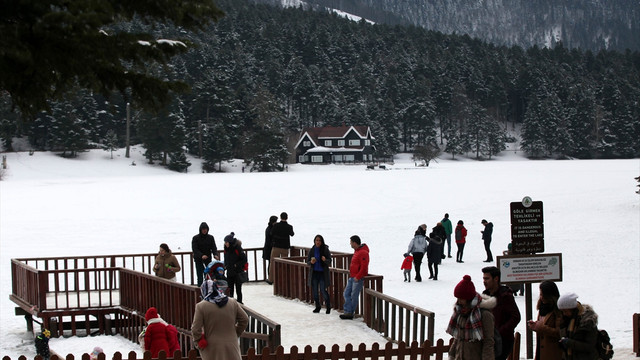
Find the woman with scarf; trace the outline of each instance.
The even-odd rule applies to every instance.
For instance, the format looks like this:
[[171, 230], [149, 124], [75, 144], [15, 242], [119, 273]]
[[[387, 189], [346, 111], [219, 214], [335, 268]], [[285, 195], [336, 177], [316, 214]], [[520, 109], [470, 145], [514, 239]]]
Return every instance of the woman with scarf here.
[[454, 312], [451, 318], [446, 332], [452, 336], [453, 340], [449, 352], [449, 359], [456, 360], [494, 360], [494, 318], [491, 310], [496, 304], [495, 298], [489, 297], [483, 297], [477, 293], [469, 275], [465, 275], [462, 281], [458, 283], [454, 290], [454, 295], [457, 299], [454, 309]]
[[319, 292], [322, 292], [326, 308], [326, 314], [330, 314], [331, 306], [329, 294], [327, 290], [331, 285], [331, 279], [329, 269], [331, 262], [331, 253], [322, 236], [322, 235], [317, 234], [314, 239], [314, 244], [308, 253], [306, 262], [309, 266], [309, 271], [308, 284], [311, 286], [312, 294], [315, 304], [315, 308], [312, 313], [319, 313], [321, 309], [321, 305], [319, 296]]
[[240, 304], [234, 299], [228, 297], [219, 291], [215, 283], [211, 280], [205, 280], [201, 287], [201, 295], [203, 300], [196, 304], [194, 317], [191, 330], [194, 344], [196, 343], [203, 360], [227, 359], [234, 360], [242, 360], [239, 346], [239, 338], [248, 325], [248, 317]]
[[562, 323], [562, 314], [557, 307], [557, 301], [560, 296], [559, 291], [555, 283], [547, 280], [539, 284], [540, 294], [537, 306], [539, 312], [537, 321], [530, 320], [528, 325], [531, 330], [537, 333], [536, 350], [535, 360], [562, 360], [562, 349], [559, 344], [560, 336], [560, 327]]

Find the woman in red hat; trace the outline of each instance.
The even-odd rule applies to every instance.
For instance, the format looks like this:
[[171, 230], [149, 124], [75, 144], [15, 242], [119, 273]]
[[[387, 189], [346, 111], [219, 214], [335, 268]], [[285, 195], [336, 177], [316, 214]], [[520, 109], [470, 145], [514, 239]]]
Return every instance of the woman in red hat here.
[[489, 297], [483, 297], [477, 293], [469, 275], [465, 275], [462, 281], [458, 283], [454, 290], [454, 295], [457, 299], [454, 309], [454, 312], [451, 318], [446, 332], [453, 336], [453, 340], [449, 352], [449, 358], [455, 360], [494, 360], [494, 318], [490, 310], [497, 304], [495, 298]]

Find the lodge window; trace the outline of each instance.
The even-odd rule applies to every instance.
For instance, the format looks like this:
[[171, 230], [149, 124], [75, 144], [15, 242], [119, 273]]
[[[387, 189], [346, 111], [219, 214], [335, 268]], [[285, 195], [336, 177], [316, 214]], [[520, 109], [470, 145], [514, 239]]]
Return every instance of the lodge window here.
[[303, 141], [303, 146], [306, 147], [311, 147], [311, 142], [309, 141]]
[[356, 140], [349, 140], [349, 146], [360, 146], [360, 140], [358, 139], [354, 139]]
[[371, 141], [369, 139], [365, 139], [367, 140], [364, 140], [365, 146], [369, 146], [371, 145]]
[[338, 146], [345, 146], [345, 140], [338, 140], [337, 143]]
[[323, 156], [321, 155], [315, 155], [311, 156], [311, 162], [314, 163], [322, 163], [323, 161]]
[[332, 140], [325, 140], [324, 143], [325, 146], [330, 146], [328, 147], [332, 146]]

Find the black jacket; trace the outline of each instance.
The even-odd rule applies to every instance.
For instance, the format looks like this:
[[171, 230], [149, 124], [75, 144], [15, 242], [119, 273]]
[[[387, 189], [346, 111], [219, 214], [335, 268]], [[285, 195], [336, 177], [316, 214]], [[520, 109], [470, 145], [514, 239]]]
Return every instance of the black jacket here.
[[492, 240], [493, 224], [490, 222], [488, 222], [485, 226], [484, 230], [482, 232], [482, 239], [485, 240], [490, 241]]
[[271, 232], [273, 243], [273, 247], [285, 249], [290, 249], [290, 236], [294, 236], [293, 227], [285, 221], [281, 221], [273, 225]]
[[233, 244], [230, 244], [230, 247], [224, 247], [224, 263], [227, 270], [227, 278], [234, 278], [236, 274], [244, 271], [245, 265], [247, 262], [247, 258], [244, 250], [243, 250], [241, 241], [236, 239]]
[[192, 238], [192, 249], [194, 258], [194, 262], [199, 263], [203, 263], [202, 259], [202, 255], [207, 255], [208, 257], [207, 264], [214, 259], [212, 255], [218, 255], [217, 246], [216, 246], [214, 237], [208, 233], [205, 235], [202, 234], [202, 229], [210, 230], [206, 222], [202, 222], [199, 228], [198, 234]]
[[263, 253], [262, 258], [265, 260], [270, 260], [272, 247], [273, 245], [273, 241], [271, 233], [273, 226], [274, 225], [269, 225], [265, 230], [265, 242], [263, 248]]

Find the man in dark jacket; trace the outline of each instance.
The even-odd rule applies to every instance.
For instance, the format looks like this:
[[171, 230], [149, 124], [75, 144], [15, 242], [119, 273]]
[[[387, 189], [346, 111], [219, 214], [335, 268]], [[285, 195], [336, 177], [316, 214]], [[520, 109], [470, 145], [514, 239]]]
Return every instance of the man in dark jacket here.
[[496, 360], [506, 360], [512, 350], [514, 342], [514, 331], [521, 319], [521, 315], [516, 303], [512, 292], [510, 288], [500, 284], [500, 278], [501, 274], [499, 269], [494, 266], [482, 268], [483, 276], [483, 281], [485, 288], [484, 294], [495, 297], [497, 301], [497, 305], [492, 310], [495, 320], [495, 326], [502, 338], [502, 350], [500, 354], [496, 356]]
[[205, 266], [211, 262], [213, 257], [218, 260], [220, 259], [214, 237], [209, 234], [209, 228], [206, 222], [201, 222], [199, 229], [199, 233], [192, 238], [192, 248], [194, 260], [196, 268], [198, 286], [202, 285]]
[[[273, 225], [271, 232], [273, 247], [272, 245], [270, 264], [273, 264], [274, 259], [278, 257], [289, 257], [290, 237], [294, 235], [293, 227], [287, 222], [288, 218], [288, 214], [285, 212], [280, 213], [280, 222]], [[275, 281], [274, 266], [270, 266], [268, 283], [271, 284]]]
[[484, 225], [484, 229], [485, 230], [481, 231], [485, 249], [487, 256], [486, 260], [483, 262], [493, 262], [493, 257], [490, 248], [490, 244], [492, 240], [493, 224], [490, 222], [486, 222], [488, 221], [484, 219], [480, 222]]

